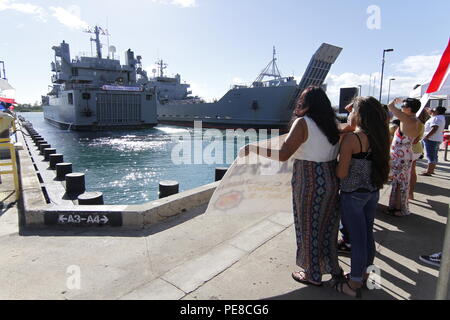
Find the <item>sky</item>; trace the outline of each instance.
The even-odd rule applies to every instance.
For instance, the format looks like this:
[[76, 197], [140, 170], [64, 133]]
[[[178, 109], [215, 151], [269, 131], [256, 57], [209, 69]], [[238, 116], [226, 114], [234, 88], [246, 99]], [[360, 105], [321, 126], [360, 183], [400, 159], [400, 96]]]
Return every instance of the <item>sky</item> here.
[[[180, 74], [182, 79], [191, 85], [193, 93], [208, 100], [222, 97], [233, 84], [251, 84], [272, 58], [272, 47], [276, 46], [278, 66], [283, 76], [294, 76], [299, 81], [312, 55], [323, 42], [342, 47], [343, 51], [331, 69], [326, 81], [328, 87], [327, 92], [334, 106], [339, 103], [339, 90], [343, 87], [362, 86], [362, 95], [379, 95], [383, 49], [395, 49], [386, 54], [383, 101], [387, 99], [389, 79], [396, 78], [391, 83], [390, 96], [408, 96], [415, 85], [429, 82], [448, 43], [450, 34], [450, 0], [421, 1], [411, 0], [317, 0], [313, 1], [295, 0], [48, 0], [0, 0], [0, 61], [5, 61], [7, 79], [16, 90], [15, 97], [19, 103], [34, 103], [47, 93], [51, 75], [50, 64], [54, 55], [51, 47], [59, 44], [64, 40], [70, 44], [72, 58], [83, 53], [91, 54], [90, 35], [83, 32], [87, 27], [98, 25], [110, 31], [109, 44], [115, 46], [123, 64], [124, 52], [129, 48], [142, 57], [143, 67], [151, 74], [156, 60], [162, 58], [168, 65], [166, 73], [170, 75]], [[106, 55], [108, 38], [102, 37], [103, 50]]]

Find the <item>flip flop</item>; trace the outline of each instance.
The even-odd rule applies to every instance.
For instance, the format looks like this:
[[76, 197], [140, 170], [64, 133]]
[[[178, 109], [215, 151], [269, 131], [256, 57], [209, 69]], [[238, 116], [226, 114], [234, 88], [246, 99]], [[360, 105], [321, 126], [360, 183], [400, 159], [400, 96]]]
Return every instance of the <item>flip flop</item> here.
[[433, 175], [425, 172], [423, 173], [418, 174], [421, 176], [426, 176], [430, 177]]
[[317, 287], [321, 287], [323, 284], [323, 283], [318, 284], [310, 281], [305, 278], [301, 278], [298, 276], [296, 276], [301, 274], [299, 273], [303, 273], [306, 277], [306, 273], [302, 271], [292, 272], [292, 278], [296, 281], [303, 284], [317, 286]]

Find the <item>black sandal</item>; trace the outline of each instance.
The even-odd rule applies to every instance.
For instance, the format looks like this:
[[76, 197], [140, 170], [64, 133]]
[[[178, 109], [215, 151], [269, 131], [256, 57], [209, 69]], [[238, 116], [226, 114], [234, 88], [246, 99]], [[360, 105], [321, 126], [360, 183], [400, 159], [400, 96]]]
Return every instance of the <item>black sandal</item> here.
[[337, 281], [333, 286], [333, 287], [337, 292], [342, 293], [348, 296], [349, 296], [348, 294], [344, 292], [343, 287], [345, 285], [356, 294], [355, 298], [362, 298], [362, 289], [360, 288], [354, 288], [350, 285], [348, 280], [340, 280], [342, 281]]
[[[361, 289], [365, 290], [369, 290], [368, 286], [367, 285], [367, 281], [369, 281], [369, 278], [365, 279], [364, 281], [364, 278], [362, 284], [363, 282], [363, 284], [361, 288]], [[346, 273], [348, 274], [345, 274], [344, 278], [348, 281], [350, 280], [350, 273]]]
[[397, 217], [402, 217], [402, 215], [401, 214], [396, 214], [396, 212], [400, 212], [401, 213], [402, 210], [400, 209], [392, 208], [387, 210], [386, 209], [385, 214], [386, 214], [390, 216]]
[[332, 274], [332, 278], [328, 281], [326, 282], [327, 286], [331, 287], [335, 287], [336, 284], [341, 281], [345, 281], [346, 280], [346, 276], [342, 268], [338, 274]]

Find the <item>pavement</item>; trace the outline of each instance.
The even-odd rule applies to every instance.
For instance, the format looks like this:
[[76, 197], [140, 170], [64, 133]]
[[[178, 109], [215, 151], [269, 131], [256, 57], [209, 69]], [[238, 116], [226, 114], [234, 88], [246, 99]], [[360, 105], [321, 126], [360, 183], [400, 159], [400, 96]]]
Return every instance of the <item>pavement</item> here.
[[[246, 214], [224, 216], [203, 214], [207, 206], [201, 206], [140, 231], [130, 231], [109, 229], [37, 230], [23, 230], [18, 223], [19, 211], [15, 202], [12, 179], [4, 174], [0, 186], [0, 299], [56, 299], [60, 300], [69, 299], [154, 299], [173, 300], [246, 299], [250, 300], [265, 299], [305, 300], [352, 299], [325, 286], [320, 288], [302, 285], [291, 279], [291, 272], [297, 269], [295, 262], [296, 243], [292, 215], [275, 213], [262, 216]], [[411, 216], [398, 218], [378, 212], [374, 226], [377, 252], [375, 263], [381, 270], [380, 289], [364, 291], [362, 299], [417, 300], [434, 298], [439, 268], [422, 264], [418, 259], [419, 255], [435, 253], [441, 250], [449, 208], [450, 190], [450, 162], [441, 162], [433, 177], [418, 177], [415, 199], [410, 206]], [[388, 203], [389, 188], [384, 188], [381, 195], [380, 209]], [[350, 261], [349, 256], [339, 256], [340, 264], [348, 273]], [[423, 161], [418, 163], [418, 173], [426, 166]]]

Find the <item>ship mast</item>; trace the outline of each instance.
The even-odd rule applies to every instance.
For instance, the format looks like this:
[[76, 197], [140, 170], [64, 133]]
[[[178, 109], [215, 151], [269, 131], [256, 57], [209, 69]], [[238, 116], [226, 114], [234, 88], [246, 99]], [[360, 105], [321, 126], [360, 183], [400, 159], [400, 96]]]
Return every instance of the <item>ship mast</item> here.
[[164, 63], [162, 59], [160, 61], [159, 59], [156, 63], [158, 67], [159, 71], [159, 77], [163, 77], [164, 76], [163, 71], [164, 73], [164, 69], [166, 69], [168, 65], [165, 63]]
[[83, 32], [93, 34], [97, 37], [93, 38], [91, 36], [90, 40], [91, 42], [95, 42], [96, 46], [97, 58], [102, 58], [102, 54], [101, 49], [102, 46], [100, 42], [100, 34], [103, 35], [105, 35], [109, 37], [110, 35], [107, 29], [104, 29], [100, 27], [96, 26], [93, 28], [89, 28]]
[[273, 50], [273, 57], [272, 59], [266, 67], [259, 75], [255, 81], [256, 82], [262, 82], [265, 76], [266, 77], [272, 77], [275, 79], [279, 79], [281, 78], [281, 74], [278, 68], [276, 61], [277, 60], [276, 55], [276, 50], [274, 45]]

